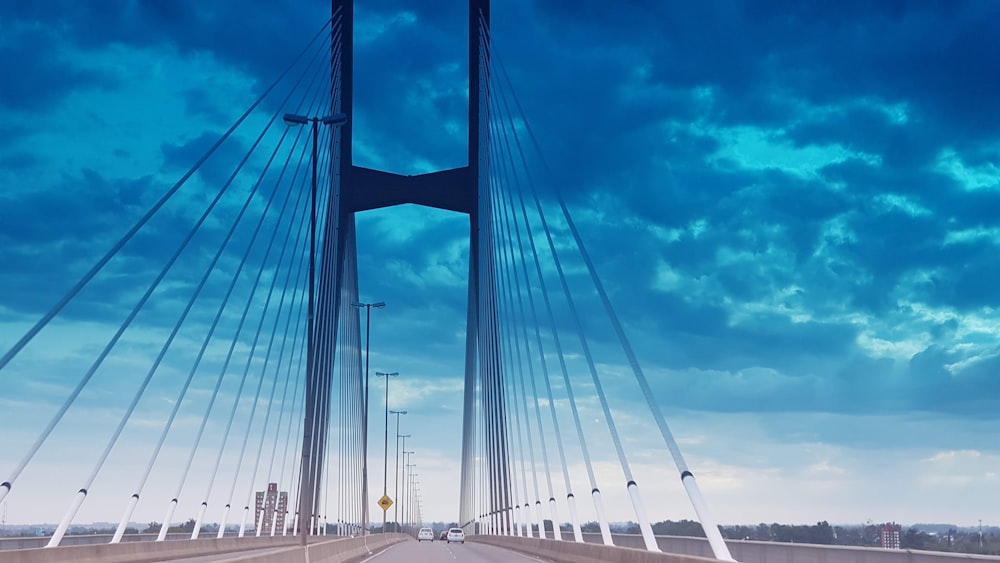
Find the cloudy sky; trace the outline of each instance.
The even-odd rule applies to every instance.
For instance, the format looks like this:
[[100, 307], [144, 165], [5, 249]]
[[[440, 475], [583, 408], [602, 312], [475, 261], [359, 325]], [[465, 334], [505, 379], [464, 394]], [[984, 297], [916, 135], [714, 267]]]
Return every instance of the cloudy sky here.
[[[993, 32], [1000, 10], [993, 2], [841, 2], [828, 7], [798, 2], [518, 1], [493, 6], [493, 40], [547, 161], [546, 183], [560, 186], [660, 403], [715, 515], [722, 523], [791, 522], [998, 522], [1000, 365], [996, 210], [1000, 209], [1000, 38]], [[329, 5], [315, 0], [288, 8], [250, 2], [7, 2], [0, 9], [0, 351], [5, 351], [57, 301], [247, 108], [329, 18]], [[456, 520], [467, 261], [467, 218], [441, 211], [404, 207], [358, 215], [360, 297], [389, 304], [372, 319], [372, 371], [397, 371], [389, 407], [403, 409], [428, 517]], [[460, 2], [378, 0], [357, 8], [354, 164], [410, 175], [463, 165], [466, 158], [466, 7]], [[153, 236], [142, 238], [2, 373], [0, 471], [10, 472], [141, 293], [131, 275], [168, 244]], [[8, 522], [56, 521], [69, 504], [164, 339], [153, 308], [147, 325], [73, 408], [5, 502]], [[674, 469], [608, 331], [590, 333], [648, 512], [653, 520], [693, 518]], [[167, 414], [186, 365], [152, 384], [150, 395], [77, 520], [117, 520], [143, 461]], [[580, 398], [600, 482], [612, 519], [633, 519], [596, 398]], [[155, 476], [134, 519], [159, 521], [176, 484], [168, 463], [184, 458], [190, 439], [170, 438], [160, 480]], [[578, 499], [590, 488], [567, 431], [567, 451]], [[205, 485], [197, 484], [180, 505], [178, 519], [194, 516]], [[601, 326], [599, 304], [583, 290], [587, 326]], [[196, 430], [198, 408], [182, 409], [181, 424]], [[195, 396], [204, 402], [213, 382], [198, 380]], [[374, 440], [371, 465], [381, 469], [381, 440]], [[557, 499], [565, 494], [560, 475], [553, 473]], [[593, 519], [590, 503], [580, 502], [583, 520]], [[372, 434], [382, 437], [382, 418], [374, 416]]]

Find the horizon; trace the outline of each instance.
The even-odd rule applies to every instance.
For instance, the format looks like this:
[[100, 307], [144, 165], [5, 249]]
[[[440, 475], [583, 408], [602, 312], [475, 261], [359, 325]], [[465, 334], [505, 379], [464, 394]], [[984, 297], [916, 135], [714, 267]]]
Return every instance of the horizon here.
[[[959, 530], [967, 530], [978, 531], [979, 525], [964, 526], [945, 522], [927, 522], [907, 523], [894, 521], [865, 523], [827, 522], [831, 527], [847, 529], [873, 527], [889, 524], [897, 524], [904, 528], [937, 527], [949, 527]], [[723, 528], [746, 527], [765, 525], [813, 526], [826, 521], [822, 520], [812, 523], [794, 523], [772, 522], [740, 523], [719, 523]], [[54, 529], [59, 522], [47, 523], [12, 523], [8, 522], [0, 526], [0, 530], [7, 526], [28, 528], [32, 527], [43, 528], [49, 527]], [[92, 528], [103, 526], [112, 529], [117, 526], [118, 522], [108, 522], [75, 523], [69, 528]], [[635, 521], [608, 521], [609, 526], [613, 529], [637, 525]], [[129, 521], [128, 528], [137, 528], [137, 533], [145, 533], [139, 527], [148, 525], [155, 522], [135, 522]], [[422, 527], [432, 527], [437, 524], [452, 525], [456, 521], [435, 520], [430, 522], [424, 522]], [[984, 533], [989, 530], [1000, 530], [1000, 524], [990, 525], [985, 523], [981, 526]], [[693, 520], [665, 520], [651, 523], [655, 525], [666, 522], [697, 522]], [[203, 527], [217, 529], [217, 522], [204, 522]], [[227, 524], [226, 530], [239, 530], [239, 524]], [[560, 528], [566, 530], [572, 525], [567, 521], [560, 524]], [[173, 525], [182, 524], [191, 520], [188, 519], [171, 523]], [[594, 525], [596, 521], [581, 522], [581, 524]], [[381, 530], [381, 525], [373, 526], [373, 530]], [[547, 525], [551, 520], [545, 519]], [[335, 527], [335, 523], [329, 525]]]
[[[603, 3], [515, 1], [492, 5], [492, 42], [545, 153], [552, 184], [560, 186], [656, 396], [717, 522], [917, 521], [995, 519], [1000, 501], [1000, 292], [995, 283], [1000, 245], [1000, 80], [982, 70], [1000, 67], [1000, 38], [988, 25], [1000, 20], [1000, 3], [961, 1], [927, 5], [851, 2], [828, 6], [787, 2], [625, 3], [609, 10]], [[286, 7], [252, 1], [156, 6], [131, 3], [1, 6], [0, 70], [13, 79], [0, 92], [0, 353], [9, 349], [190, 166], [284, 68], [329, 15], [329, 3], [315, 0]], [[383, 451], [383, 408], [407, 410], [400, 431], [411, 435], [424, 512], [432, 520], [457, 520], [468, 252], [468, 217], [410, 205], [357, 215], [359, 297], [388, 304], [371, 318], [371, 371], [399, 371], [384, 406], [385, 383], [372, 375], [369, 459], [372, 516], [384, 471], [393, 497], [393, 455]], [[354, 165], [414, 175], [465, 164], [467, 4], [460, 2], [378, 0], [357, 8]], [[0, 482], [32, 444], [136, 299], [138, 282], [177, 237], [177, 226], [225, 175], [221, 167], [208, 167], [185, 195], [192, 207], [175, 210], [127, 252], [3, 373], [5, 391], [0, 397]], [[1, 505], [8, 518], [57, 521], [71, 503], [179, 310], [181, 299], [168, 291], [114, 364], [101, 370]], [[581, 291], [587, 326], [650, 521], [696, 519], [673, 464], [591, 290]], [[117, 521], [170, 409], [196, 346], [186, 339], [112, 452], [77, 519]], [[141, 521], [162, 520], [214, 382], [206, 377], [195, 382], [134, 515]], [[579, 407], [609, 518], [633, 513], [604, 415], [592, 394]], [[241, 507], [251, 478], [243, 471], [238, 494], [211, 489], [208, 521], [227, 503]], [[570, 444], [566, 469], [577, 492], [590, 490], [580, 448]], [[177, 515], [195, 516], [207, 488], [200, 480], [181, 494]], [[329, 518], [354, 496], [331, 486], [323, 499]], [[199, 479], [211, 473], [212, 455], [201, 453], [190, 470]], [[231, 443], [221, 461], [227, 476], [242, 465]], [[277, 466], [272, 477], [290, 492], [296, 471]], [[596, 520], [595, 508], [579, 494], [579, 520]], [[222, 422], [213, 418], [205, 443], [222, 443]], [[170, 289], [192, 288], [195, 266], [182, 267], [186, 276]], [[591, 385], [575, 356], [574, 385]], [[227, 380], [221, 395], [233, 405], [236, 385]], [[212, 349], [206, 362], [221, 366], [224, 351]], [[567, 492], [551, 470], [560, 504]], [[238, 422], [254, 424], [244, 403]]]

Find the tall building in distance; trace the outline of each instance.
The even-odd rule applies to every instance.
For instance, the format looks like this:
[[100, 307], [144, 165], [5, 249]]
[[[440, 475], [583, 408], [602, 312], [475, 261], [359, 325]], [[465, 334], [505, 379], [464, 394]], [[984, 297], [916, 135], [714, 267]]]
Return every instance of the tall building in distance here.
[[[274, 520], [274, 533], [280, 535], [284, 529], [287, 510], [288, 493], [284, 491], [279, 493], [277, 483], [269, 483], [266, 491], [256, 491], [255, 524], [262, 523], [262, 531], [260, 535], [270, 535], [271, 531], [272, 519], [277, 510], [277, 516]], [[261, 519], [262, 512], [264, 516], [263, 522]]]
[[881, 544], [884, 549], [900, 549], [900, 539], [901, 525], [894, 523], [886, 523], [881, 526], [881, 535], [880, 533]]

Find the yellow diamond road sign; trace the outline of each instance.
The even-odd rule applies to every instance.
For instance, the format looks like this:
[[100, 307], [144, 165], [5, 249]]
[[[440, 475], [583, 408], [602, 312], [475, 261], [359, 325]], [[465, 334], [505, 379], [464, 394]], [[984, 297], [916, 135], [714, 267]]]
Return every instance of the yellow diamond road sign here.
[[383, 495], [378, 501], [379, 506], [385, 511], [386, 511], [392, 506], [393, 502], [388, 495]]

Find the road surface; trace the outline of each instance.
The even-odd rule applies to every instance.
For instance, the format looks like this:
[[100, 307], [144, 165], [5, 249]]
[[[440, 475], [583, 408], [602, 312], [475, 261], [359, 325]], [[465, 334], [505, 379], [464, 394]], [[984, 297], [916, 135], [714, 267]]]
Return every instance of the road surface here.
[[[471, 542], [448, 544], [444, 541], [420, 542], [411, 539], [394, 545], [383, 551], [363, 560], [363, 563], [538, 563], [542, 560], [493, 546]], [[262, 555], [287, 551], [291, 546], [261, 548], [227, 553], [168, 560], [174, 563], [220, 563], [237, 561], [249, 555]]]
[[537, 563], [542, 560], [489, 545], [468, 541], [464, 544], [456, 543], [447, 544], [445, 541], [421, 542], [410, 540], [392, 546], [382, 552], [363, 560], [364, 563]]

